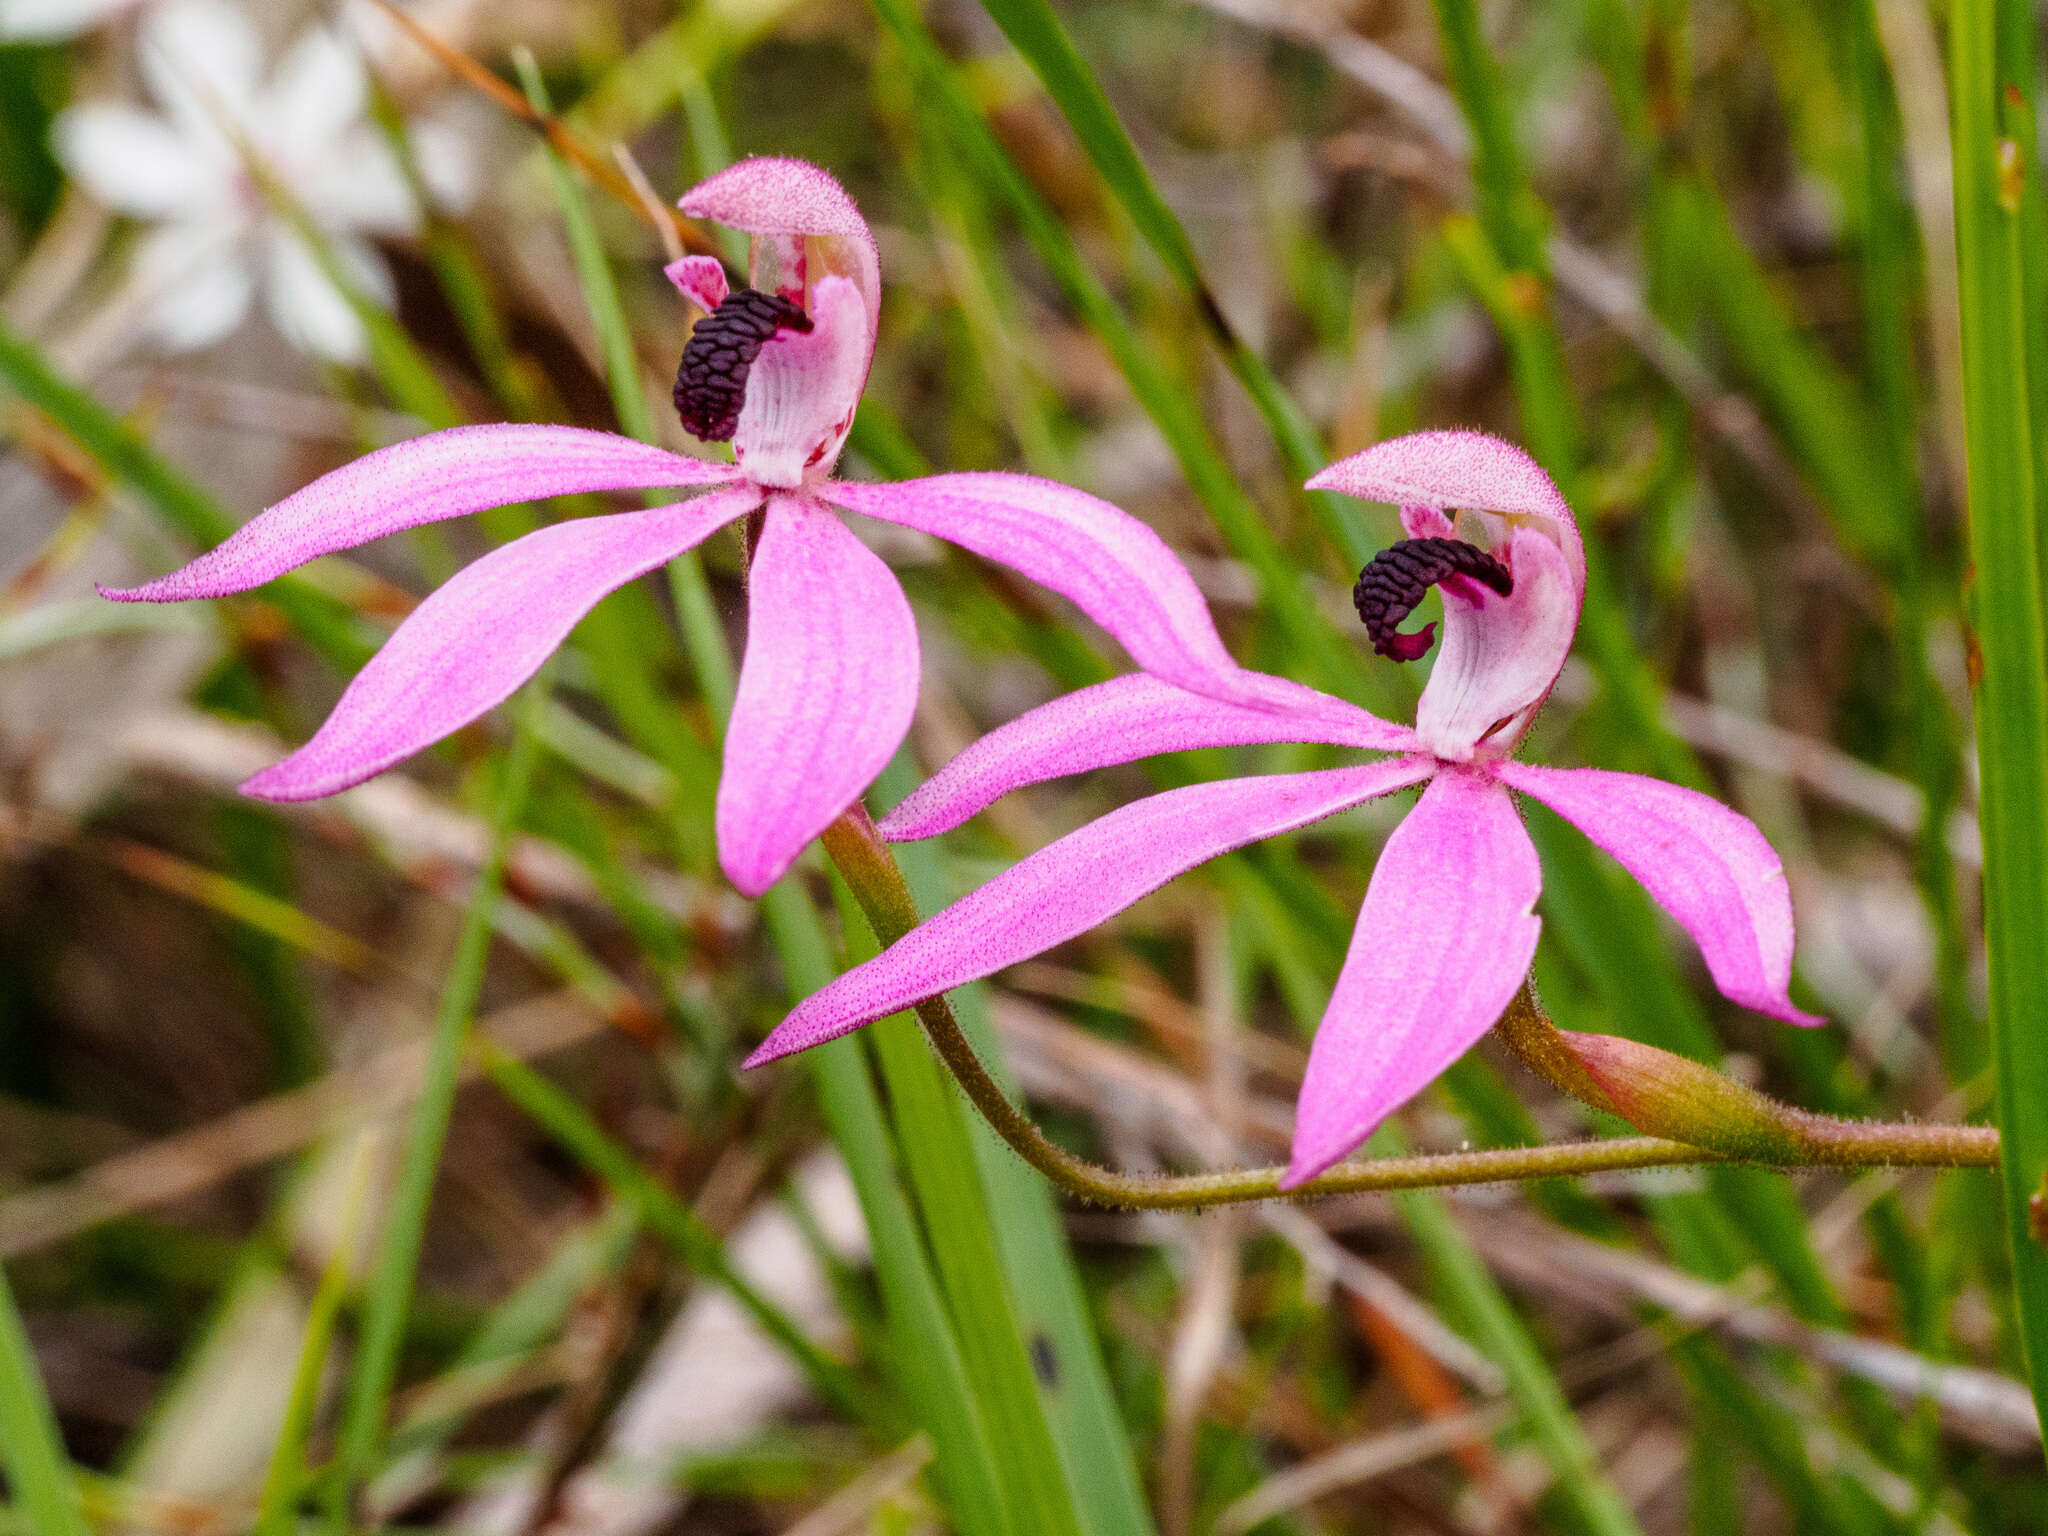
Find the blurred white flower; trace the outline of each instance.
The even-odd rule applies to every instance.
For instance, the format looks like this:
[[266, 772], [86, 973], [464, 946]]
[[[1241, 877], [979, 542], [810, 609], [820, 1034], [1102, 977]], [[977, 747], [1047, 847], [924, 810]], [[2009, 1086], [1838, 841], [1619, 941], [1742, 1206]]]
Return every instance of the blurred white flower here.
[[[160, 113], [114, 103], [89, 103], [65, 110], [56, 126], [57, 152], [72, 177], [112, 209], [156, 225], [136, 251], [134, 274], [149, 292], [144, 324], [152, 339], [176, 351], [206, 345], [227, 335], [243, 321], [260, 286], [270, 319], [280, 334], [308, 352], [343, 363], [361, 361], [367, 340], [357, 316], [289, 222], [267, 204], [243, 159], [246, 144], [309, 216], [360, 290], [387, 305], [393, 296], [389, 271], [368, 237], [411, 233], [421, 213], [389, 144], [364, 117], [368, 77], [354, 44], [324, 25], [307, 28], [286, 50], [267, 82], [261, 78], [261, 42], [249, 19], [225, 0], [163, 0], [147, 12], [138, 29], [139, 71]], [[429, 123], [411, 130], [423, 175], [438, 200], [453, 206], [467, 198], [468, 167], [459, 142]], [[78, 9], [104, 0], [71, 0]]]
[[54, 41], [76, 36], [146, 2], [142, 0], [0, 0], [0, 41]]

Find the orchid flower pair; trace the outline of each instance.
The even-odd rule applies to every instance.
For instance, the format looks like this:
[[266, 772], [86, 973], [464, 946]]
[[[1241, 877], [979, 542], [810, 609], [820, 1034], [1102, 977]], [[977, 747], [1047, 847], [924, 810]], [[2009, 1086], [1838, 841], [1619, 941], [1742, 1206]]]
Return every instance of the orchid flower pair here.
[[1068, 940], [1205, 860], [1416, 784], [1428, 787], [1383, 849], [1304, 1081], [1289, 1186], [1341, 1159], [1493, 1025], [1526, 975], [1537, 943], [1540, 870], [1509, 791], [1542, 799], [1620, 860], [1697, 940], [1715, 983], [1734, 1001], [1794, 1023], [1816, 1023], [1788, 1001], [1793, 919], [1782, 865], [1752, 823], [1694, 791], [1623, 773], [1535, 768], [1511, 759], [1565, 662], [1584, 597], [1584, 554], [1572, 514], [1544, 473], [1520, 451], [1474, 432], [1425, 432], [1379, 445], [1326, 470], [1310, 484], [1397, 504], [1409, 536], [1366, 567], [1355, 598], [1378, 651], [1413, 660], [1434, 637], [1398, 629], [1430, 585], [1442, 591], [1443, 643], [1411, 729], [1290, 681], [1240, 669], [1227, 654], [1187, 570], [1145, 525], [1086, 493], [1012, 473], [949, 474], [884, 486], [832, 480], [872, 358], [879, 303], [878, 253], [864, 220], [835, 180], [800, 161], [761, 159], [738, 165], [694, 189], [680, 207], [751, 235], [749, 288], [733, 292], [716, 260], [684, 257], [668, 275], [706, 313], [687, 345], [674, 389], [680, 418], [701, 438], [731, 440], [736, 464], [716, 465], [608, 434], [551, 426], [484, 426], [436, 433], [374, 453], [294, 494], [185, 569], [112, 598], [168, 601], [245, 591], [313, 558], [404, 528], [513, 501], [584, 492], [687, 486], [701, 493], [671, 505], [556, 524], [485, 555], [430, 596], [361, 672], [311, 742], [243, 787], [267, 799], [308, 799], [356, 784], [477, 718], [517, 689], [600, 598], [747, 514], [761, 513], [749, 573], [749, 630], [715, 810], [720, 860], [739, 889], [758, 896], [869, 786], [906, 735], [918, 688], [918, 635], [896, 578], [839, 520], [842, 508], [928, 532], [1008, 565], [1069, 598], [1121, 643], [1143, 670], [1035, 709], [969, 748], [887, 817], [881, 831], [899, 841], [944, 833], [1013, 788], [1164, 751], [1306, 741], [1391, 755], [1358, 766], [1186, 786], [1126, 806], [1041, 850], [804, 1001], [753, 1055], [749, 1066], [805, 1049]]
[[763, 158], [739, 163], [688, 193], [681, 209], [751, 235], [750, 287], [734, 292], [714, 257], [684, 257], [667, 270], [681, 292], [708, 312], [692, 333], [675, 385], [678, 412], [700, 436], [731, 440], [736, 464], [711, 463], [612, 434], [561, 426], [505, 424], [446, 429], [382, 449], [325, 476], [255, 518], [210, 553], [153, 583], [105, 595], [125, 602], [209, 598], [249, 590], [315, 558], [419, 525], [514, 502], [582, 493], [679, 487], [702, 493], [666, 506], [555, 523], [474, 561], [426, 599], [355, 678], [308, 744], [242, 786], [252, 796], [289, 801], [325, 796], [365, 780], [480, 717], [524, 683], [600, 599], [752, 513], [762, 513], [749, 572], [749, 625], [714, 813], [722, 866], [741, 892], [758, 897], [871, 783], [907, 735], [921, 679], [918, 636], [907, 599], [892, 572], [847, 529], [840, 508], [929, 533], [1004, 564], [1074, 601], [1153, 675], [1213, 696], [1251, 702], [1258, 685], [1229, 658], [1193, 579], [1155, 532], [1121, 510], [1081, 491], [1015, 473], [954, 473], [889, 485], [832, 480], [870, 367], [881, 297], [876, 243], [853, 202], [831, 176], [803, 162]]

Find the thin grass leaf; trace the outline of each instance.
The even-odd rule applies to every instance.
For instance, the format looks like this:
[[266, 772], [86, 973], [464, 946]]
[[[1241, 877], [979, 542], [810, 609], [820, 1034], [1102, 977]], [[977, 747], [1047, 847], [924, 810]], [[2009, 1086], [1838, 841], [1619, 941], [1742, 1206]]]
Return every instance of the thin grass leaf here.
[[[1047, 0], [983, 0], [984, 7], [1031, 65], [1101, 175], [1146, 240], [1184, 290], [1202, 326], [1258, 410], [1292, 478], [1304, 481], [1328, 464], [1329, 454], [1314, 427], [1263, 359], [1230, 324], [1205, 277], [1184, 226], [1158, 190], [1108, 98]], [[1328, 492], [1303, 492], [1325, 534], [1349, 567], [1361, 566], [1376, 553], [1355, 503]]]
[[[87, 392], [61, 377], [32, 344], [0, 324], [0, 376], [31, 406], [43, 413], [103, 470], [140, 494], [169, 524], [198, 546], [212, 547], [233, 532], [238, 523], [216, 500], [163, 460], [139, 434]], [[332, 663], [355, 666], [369, 653], [346, 610], [293, 574], [270, 585], [261, 600], [272, 605]]]
[[[615, 412], [623, 432], [650, 443], [658, 441], [641, 375], [640, 366], [614, 278], [595, 226], [566, 161], [550, 147], [546, 157], [579, 280], [598, 340]], [[721, 720], [731, 711], [736, 683], [718, 614], [698, 554], [690, 550], [669, 563], [670, 583], [688, 649], [705, 697]], [[528, 98], [538, 111], [553, 113], [545, 83], [531, 54], [521, 51], [516, 60]], [[657, 494], [647, 504], [661, 504]]]
[[371, 1474], [382, 1445], [435, 1182], [453, 1111], [464, 1042], [480, 995], [508, 853], [524, 808], [539, 748], [534, 723], [546, 697], [546, 671], [521, 693], [515, 710], [516, 728], [489, 818], [490, 846], [467, 906], [430, 1039], [428, 1059], [407, 1133], [396, 1183], [382, 1225], [374, 1263], [364, 1287], [361, 1324], [332, 1471], [326, 1491], [325, 1526], [332, 1536], [345, 1536], [350, 1528], [350, 1504], [359, 1485]]
[[343, 1215], [342, 1228], [309, 1305], [299, 1358], [294, 1370], [291, 1393], [273, 1457], [265, 1477], [252, 1536], [294, 1536], [299, 1527], [298, 1504], [309, 1461], [307, 1447], [314, 1430], [324, 1372], [340, 1312], [350, 1289], [355, 1258], [355, 1238], [369, 1201], [371, 1159], [366, 1146], [359, 1151]]
[[91, 1536], [56, 1420], [4, 1271], [0, 1271], [0, 1468], [6, 1472], [12, 1496], [40, 1536]]
[[1959, 0], [1950, 15], [1956, 229], [1964, 327], [1964, 398], [1968, 450], [1969, 528], [1976, 576], [1972, 595], [1981, 670], [1976, 689], [1985, 851], [1985, 919], [1996, 1099], [2016, 1303], [2036, 1400], [2048, 1420], [2048, 1255], [2032, 1202], [2048, 1203], [2048, 965], [2039, 938], [2048, 923], [2048, 650], [2040, 576], [2038, 512], [2029, 401], [2029, 333], [2019, 221], [2026, 165], [2000, 120], [2006, 91], [2031, 92], [2031, 80], [2012, 84], [2001, 78], [1998, 41], [2002, 8], [1995, 0]]

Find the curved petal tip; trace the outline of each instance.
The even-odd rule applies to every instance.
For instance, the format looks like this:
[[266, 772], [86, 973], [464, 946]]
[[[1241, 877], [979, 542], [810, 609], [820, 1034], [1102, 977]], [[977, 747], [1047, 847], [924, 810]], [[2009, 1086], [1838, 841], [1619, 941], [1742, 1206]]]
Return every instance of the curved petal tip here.
[[873, 247], [873, 237], [852, 198], [831, 174], [805, 161], [780, 157], [758, 157], [744, 160], [705, 180], [679, 199], [678, 207], [691, 217], [710, 220], [753, 235], [827, 235], [858, 239]]
[[1305, 482], [1309, 489], [1330, 490], [1399, 506], [1426, 506], [1440, 509], [1467, 508], [1503, 513], [1572, 519], [1568, 506], [1549, 475], [1522, 449], [1486, 433], [1469, 430], [1428, 430], [1386, 440], [1329, 466]]

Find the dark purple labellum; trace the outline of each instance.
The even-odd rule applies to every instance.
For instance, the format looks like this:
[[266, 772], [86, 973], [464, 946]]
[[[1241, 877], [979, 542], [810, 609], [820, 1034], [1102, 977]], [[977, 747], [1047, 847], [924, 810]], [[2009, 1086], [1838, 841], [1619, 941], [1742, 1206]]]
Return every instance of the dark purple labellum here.
[[1421, 601], [1427, 590], [1455, 574], [1473, 578], [1505, 597], [1513, 591], [1513, 578], [1507, 567], [1493, 555], [1461, 540], [1436, 537], [1404, 540], [1383, 551], [1364, 567], [1353, 590], [1353, 602], [1378, 654], [1399, 661], [1415, 660], [1427, 652], [1434, 638], [1434, 622], [1413, 634], [1401, 633], [1398, 627]]
[[781, 330], [809, 333], [814, 322], [797, 304], [783, 297], [743, 288], [730, 293], [717, 309], [697, 323], [684, 349], [673, 389], [674, 404], [684, 428], [703, 441], [727, 441], [733, 438], [741, 411], [748, 372], [765, 344]]

